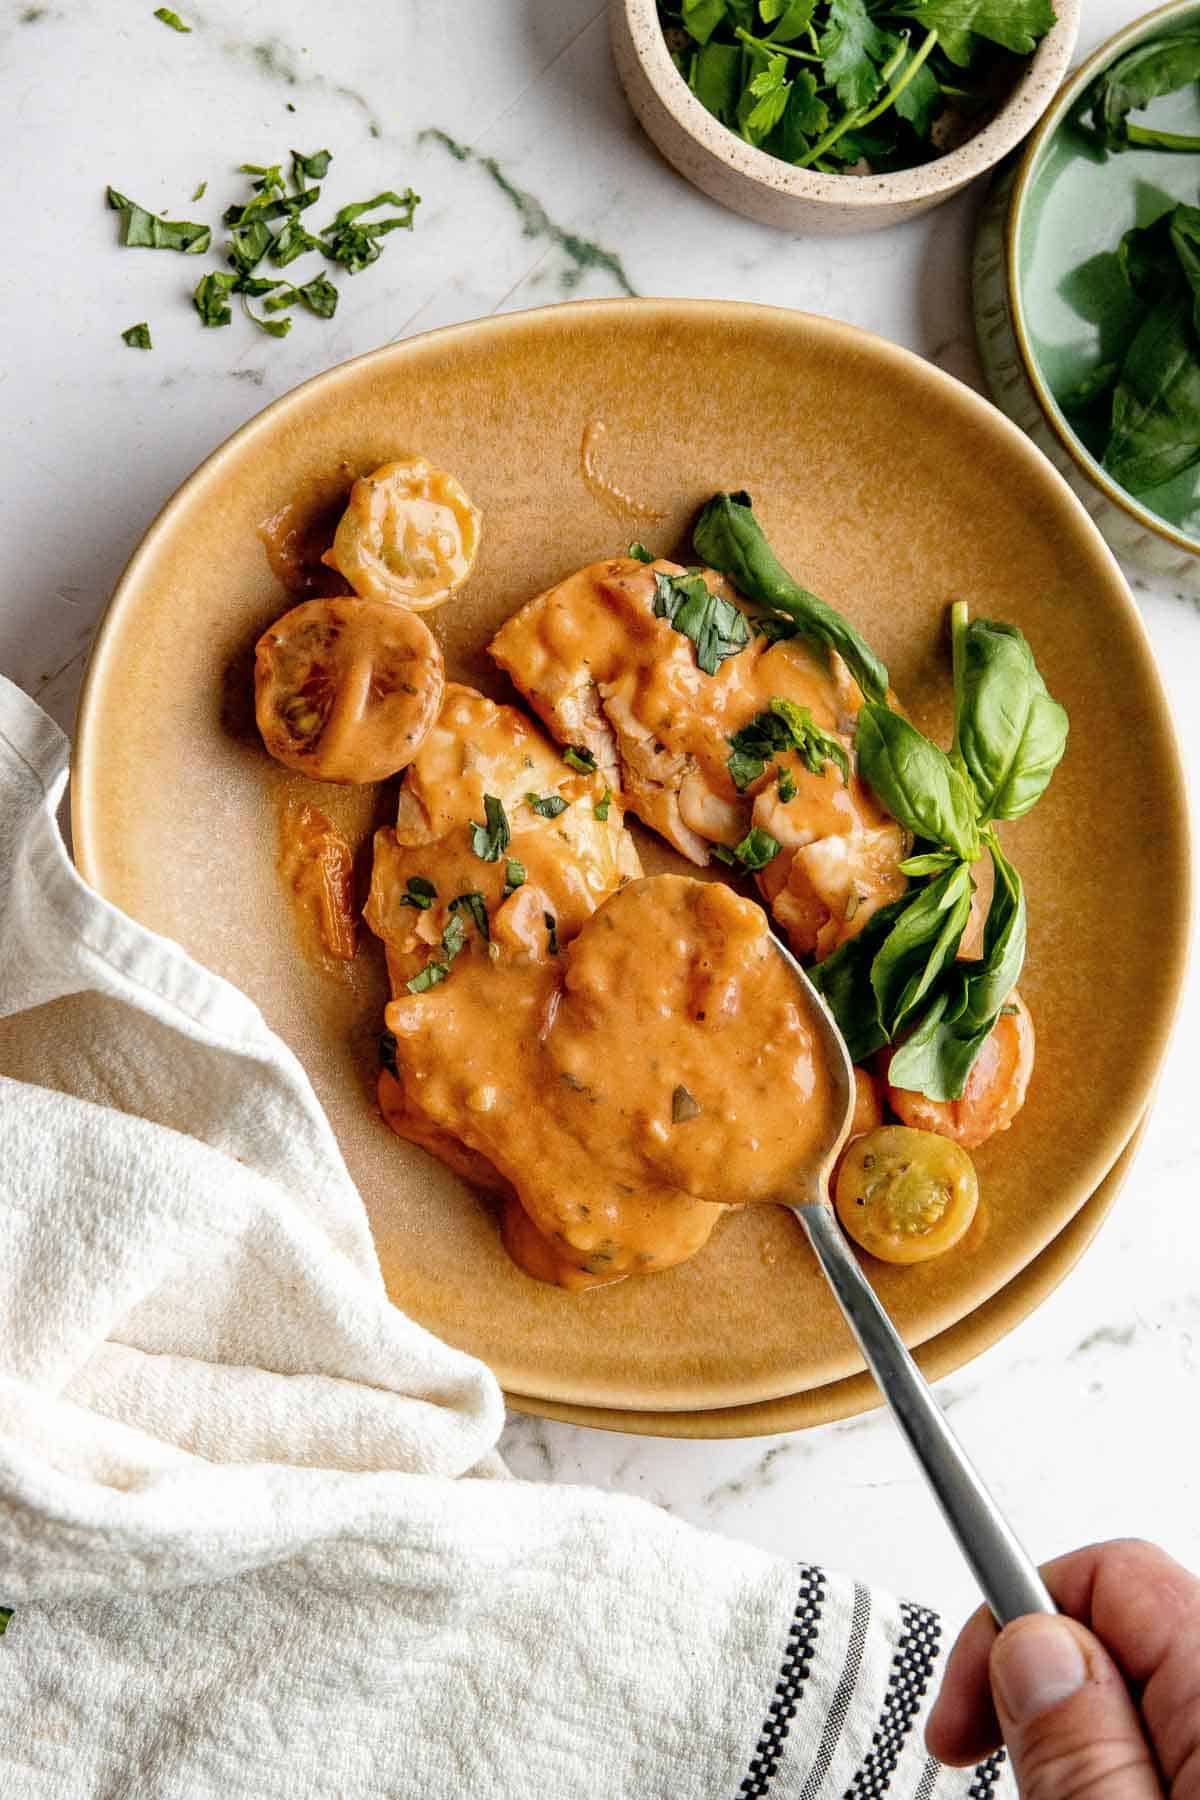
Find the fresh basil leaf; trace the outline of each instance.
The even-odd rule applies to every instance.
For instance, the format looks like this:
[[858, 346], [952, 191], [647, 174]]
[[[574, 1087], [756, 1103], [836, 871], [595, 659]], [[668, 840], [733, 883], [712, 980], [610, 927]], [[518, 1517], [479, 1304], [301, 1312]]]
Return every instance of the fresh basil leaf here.
[[596, 761], [593, 753], [584, 746], [568, 746], [562, 752], [563, 760], [572, 768], [582, 773], [589, 774], [596, 772]]
[[844, 617], [792, 579], [772, 551], [754, 515], [748, 494], [717, 494], [701, 511], [692, 533], [696, 551], [711, 568], [728, 576], [744, 597], [793, 620], [803, 636], [840, 652], [867, 699], [884, 700], [888, 687], [888, 670]]
[[750, 632], [744, 616], [732, 603], [709, 590], [701, 575], [677, 576], [655, 572], [654, 616], [665, 619], [694, 644], [698, 668], [707, 675], [715, 675], [721, 662], [736, 654], [749, 642]]
[[233, 316], [228, 298], [237, 281], [237, 276], [220, 271], [213, 271], [201, 278], [192, 295], [193, 304], [204, 326], [209, 327], [228, 326]]
[[912, 18], [925, 30], [936, 29], [953, 35], [971, 32], [1019, 55], [1030, 55], [1056, 20], [1051, 0], [915, 0], [910, 4], [897, 4], [893, 9], [902, 16]]
[[567, 801], [558, 794], [540, 796], [528, 791], [524, 797], [533, 812], [544, 818], [553, 819], [561, 815], [567, 808]]
[[1175, 208], [1169, 208], [1152, 223], [1126, 231], [1119, 242], [1117, 254], [1120, 271], [1134, 295], [1148, 305], [1162, 298], [1165, 292], [1178, 287], [1181, 272], [1171, 232]]
[[1079, 413], [1095, 406], [1099, 402], [1107, 402], [1111, 411], [1111, 397], [1120, 374], [1120, 361], [1112, 360], [1099, 364], [1070, 389], [1058, 397], [1061, 408], [1068, 413]]
[[306, 155], [294, 149], [291, 153], [292, 157], [292, 182], [297, 189], [304, 189], [309, 182], [320, 182], [326, 177], [332, 158], [332, 153], [326, 149]]
[[859, 713], [855, 743], [860, 773], [892, 816], [916, 836], [950, 847], [963, 862], [974, 862], [980, 848], [973, 795], [967, 781], [947, 756], [898, 713], [869, 700]]
[[940, 874], [955, 864], [958, 860], [952, 852], [942, 851], [915, 855], [901, 862], [897, 866], [900, 872], [911, 878], [916, 878], [936, 874]]
[[150, 331], [147, 322], [141, 322], [128, 328], [120, 334], [126, 345], [149, 351], [152, 347]]
[[506, 876], [502, 897], [507, 898], [525, 883], [527, 876], [525, 867], [519, 860], [509, 858], [506, 862]]
[[1160, 135], [1129, 124], [1128, 115], [1149, 105], [1152, 100], [1190, 85], [1200, 79], [1200, 33], [1190, 32], [1152, 39], [1131, 49], [1103, 71], [1090, 91], [1084, 109], [1090, 108], [1091, 123], [1107, 149], [1118, 152], [1131, 147], [1174, 148], [1171, 144], [1144, 142]]
[[1026, 936], [1025, 902], [1020, 878], [993, 841], [988, 844], [995, 871], [995, 884], [984, 935], [983, 956], [979, 961], [956, 963], [949, 980], [909, 1037], [896, 1051], [889, 1067], [889, 1080], [896, 1086], [923, 1093], [938, 1102], [960, 1099], [972, 1067], [1003, 1011], [1023, 967]]
[[1193, 320], [1191, 294], [1176, 293], [1158, 302], [1145, 317], [1126, 352], [1113, 399], [1111, 432], [1103, 457], [1103, 467], [1121, 485], [1135, 494], [1151, 490], [1200, 462], [1200, 345]]
[[178, 33], [189, 34], [193, 28], [185, 23], [177, 13], [166, 7], [160, 7], [154, 10], [153, 16]]
[[910, 898], [877, 953], [871, 966], [871, 982], [877, 998], [879, 1020], [890, 1039], [927, 995], [955, 956], [970, 913], [972, 885], [969, 868], [960, 861]]
[[978, 799], [978, 818], [981, 825], [992, 819], [1015, 819], [1027, 813], [1044, 792], [1066, 748], [1068, 721], [1064, 708], [1049, 695], [1026, 638], [1012, 625], [977, 619], [967, 625], [961, 639], [961, 660], [955, 742]]
[[497, 797], [484, 794], [485, 824], [472, 823], [469, 828], [470, 844], [475, 855], [487, 862], [497, 862], [510, 843], [510, 829], [502, 803]]
[[888, 1042], [879, 1017], [878, 1000], [870, 977], [874, 957], [908, 904], [907, 896], [878, 909], [855, 936], [842, 943], [834, 952], [807, 972], [829, 1007], [853, 1062], [860, 1063]]
[[593, 808], [593, 814], [595, 819], [600, 822], [607, 822], [612, 798], [612, 789], [606, 785], [604, 793], [600, 800], [596, 802]]
[[640, 542], [633, 542], [628, 546], [627, 555], [632, 558], [643, 563], [652, 563], [655, 559], [654, 555]]
[[486, 941], [490, 939], [490, 928], [485, 899], [482, 893], [477, 890], [457, 895], [450, 903], [450, 912], [461, 910], [469, 915], [481, 937]]
[[109, 186], [106, 191], [107, 205], [121, 214], [121, 241], [124, 246], [174, 250], [184, 254], [199, 254], [208, 250], [211, 242], [211, 229], [206, 225], [182, 221], [168, 221], [150, 212]]
[[399, 903], [402, 907], [411, 907], [422, 911], [429, 910], [437, 896], [436, 886], [426, 878], [418, 875], [408, 878], [406, 885], [406, 892]]
[[446, 980], [450, 971], [447, 963], [431, 960], [412, 978], [407, 981], [405, 987], [410, 994], [421, 993]]

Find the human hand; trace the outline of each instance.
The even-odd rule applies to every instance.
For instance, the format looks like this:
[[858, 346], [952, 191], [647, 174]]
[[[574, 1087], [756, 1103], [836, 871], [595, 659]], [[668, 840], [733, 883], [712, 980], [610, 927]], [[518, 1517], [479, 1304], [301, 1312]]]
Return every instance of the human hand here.
[[928, 1721], [926, 1740], [930, 1753], [950, 1765], [972, 1765], [1006, 1742], [1022, 1800], [1200, 1800], [1200, 1581], [1153, 1544], [1122, 1539], [1077, 1551], [1044, 1565], [1042, 1575], [1063, 1616], [1030, 1615], [998, 1632], [990, 1613], [983, 1608], [969, 1619], [951, 1653], [940, 1693]]

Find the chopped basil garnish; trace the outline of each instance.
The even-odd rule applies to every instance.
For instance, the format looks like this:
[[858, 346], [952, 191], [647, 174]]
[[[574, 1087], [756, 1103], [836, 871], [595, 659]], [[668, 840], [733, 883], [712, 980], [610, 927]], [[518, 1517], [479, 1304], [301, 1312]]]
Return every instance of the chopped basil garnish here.
[[654, 555], [641, 543], [636, 541], [629, 544], [627, 552], [628, 556], [642, 563], [652, 563], [655, 559]]
[[178, 33], [190, 33], [192, 28], [184, 22], [177, 13], [167, 7], [158, 7], [154, 12], [153, 16]]
[[597, 770], [594, 754], [583, 746], [569, 746], [562, 751], [563, 760], [572, 768], [581, 773], [593, 773]]
[[675, 1087], [672, 1097], [672, 1122], [676, 1124], [689, 1121], [701, 1115], [703, 1110], [686, 1086], [680, 1084]]
[[401, 1079], [396, 1054], [398, 1046], [396, 1035], [387, 1029], [379, 1037], [378, 1050], [380, 1066], [396, 1079]]
[[612, 790], [607, 785], [601, 799], [595, 803], [593, 810], [595, 819], [600, 822], [607, 822], [612, 798]]
[[548, 934], [548, 946], [550, 954], [556, 957], [559, 953], [559, 942], [557, 932], [557, 923], [555, 915], [546, 910], [543, 915]]
[[453, 912], [442, 934], [442, 949], [448, 961], [452, 961], [464, 948], [466, 940], [466, 930], [460, 914]]
[[782, 804], [788, 804], [794, 799], [797, 790], [794, 778], [789, 768], [784, 767], [779, 770], [777, 784], [778, 798]]
[[412, 994], [423, 992], [446, 980], [449, 973], [448, 963], [430, 961], [413, 977], [406, 982], [407, 991]]
[[731, 751], [727, 766], [731, 779], [740, 793], [762, 776], [767, 764], [780, 754], [795, 750], [811, 773], [820, 775], [829, 761], [837, 766], [845, 784], [849, 779], [849, 759], [845, 748], [838, 739], [815, 725], [810, 710], [777, 695], [771, 699], [768, 710], [761, 711], [729, 740]]
[[193, 293], [193, 304], [201, 319], [202, 324], [207, 327], [228, 326], [232, 321], [232, 312], [228, 298], [236, 283], [236, 276], [219, 271], [213, 271], [201, 278]]
[[291, 216], [274, 236], [269, 254], [271, 263], [277, 267], [284, 267], [308, 251], [320, 248], [320, 241], [306, 230], [298, 218]]
[[506, 898], [523, 885], [527, 878], [525, 866], [519, 861], [515, 859], [507, 859], [506, 864], [506, 878], [502, 898]]
[[729, 865], [740, 864], [748, 871], [755, 872], [766, 866], [780, 851], [781, 845], [774, 837], [760, 828], [754, 826], [733, 850], [722, 844], [714, 844], [711, 849], [717, 859]]
[[458, 908], [469, 914], [483, 940], [490, 940], [489, 922], [484, 895], [477, 890], [457, 895], [450, 903], [450, 910], [453, 914]]
[[120, 334], [126, 345], [149, 351], [152, 347], [150, 331], [147, 322], [141, 322], [128, 328]]
[[697, 664], [707, 675], [715, 675], [721, 662], [739, 652], [749, 641], [750, 633], [745, 617], [730, 601], [710, 592], [701, 574], [676, 576], [655, 572], [654, 616], [665, 619], [679, 632], [691, 640], [695, 648]]
[[426, 878], [420, 875], [407, 878], [406, 891], [399, 904], [423, 911], [429, 910], [437, 896], [437, 890], [434, 884]]
[[208, 184], [205, 179], [198, 184], [191, 197], [192, 202], [197, 201], [203, 197], [207, 189]]
[[[381, 252], [377, 239], [395, 229], [411, 229], [419, 196], [410, 188], [402, 194], [387, 190], [366, 201], [344, 207], [321, 232], [323, 254], [351, 273], [359, 272], [378, 259]], [[398, 214], [363, 224], [357, 223], [363, 215], [385, 204], [399, 208]]]
[[531, 809], [540, 816], [550, 819], [558, 817], [567, 808], [567, 801], [557, 794], [553, 794], [541, 797], [531, 792], [526, 792], [525, 799]]
[[121, 214], [121, 241], [124, 246], [174, 250], [186, 254], [201, 254], [210, 247], [212, 231], [208, 226], [184, 221], [168, 221], [150, 212], [109, 186], [106, 191], [108, 206]]
[[286, 286], [266, 301], [266, 310], [273, 311], [300, 303], [317, 316], [326, 318], [333, 317], [338, 301], [338, 291], [325, 275], [319, 275], [300, 287]]
[[497, 862], [510, 842], [510, 829], [502, 803], [496, 796], [484, 795], [484, 804], [486, 824], [482, 825], [473, 822], [469, 827], [472, 852], [486, 862]]

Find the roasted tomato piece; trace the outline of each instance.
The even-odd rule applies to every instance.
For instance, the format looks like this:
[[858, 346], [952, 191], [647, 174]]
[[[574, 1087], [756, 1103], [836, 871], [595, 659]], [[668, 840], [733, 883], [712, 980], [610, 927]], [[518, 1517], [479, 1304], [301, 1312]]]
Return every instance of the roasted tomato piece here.
[[257, 723], [266, 748], [279, 762], [314, 779], [339, 783], [372, 783], [386, 778], [409, 764], [438, 714], [445, 682], [440, 648], [425, 624], [409, 610], [382, 602], [348, 598], [309, 600], [286, 613], [261, 636], [256, 647], [255, 694]]
[[978, 1201], [978, 1182], [972, 1162], [960, 1146], [935, 1134], [899, 1126], [882, 1126], [851, 1142], [842, 1162], [836, 1185], [836, 1210], [845, 1230], [862, 1248], [883, 1261], [902, 1264], [916, 1263], [941, 1254], [960, 1241], [974, 1218]]

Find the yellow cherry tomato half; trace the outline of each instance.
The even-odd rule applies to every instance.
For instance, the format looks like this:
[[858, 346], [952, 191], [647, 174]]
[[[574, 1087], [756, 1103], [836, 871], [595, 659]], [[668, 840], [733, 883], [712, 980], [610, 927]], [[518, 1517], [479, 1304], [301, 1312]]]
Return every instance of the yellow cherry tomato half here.
[[850, 1143], [836, 1179], [836, 1212], [847, 1233], [864, 1249], [882, 1261], [909, 1265], [940, 1255], [958, 1243], [973, 1222], [978, 1202], [978, 1181], [972, 1161], [960, 1145], [933, 1133], [899, 1126], [882, 1126]]
[[481, 516], [456, 479], [418, 456], [384, 465], [355, 482], [331, 546], [321, 560], [342, 574], [361, 598], [398, 603], [418, 612], [431, 609], [444, 602], [469, 575], [478, 547]]

